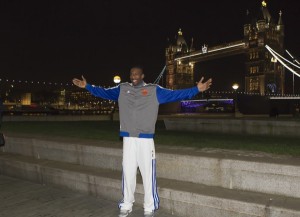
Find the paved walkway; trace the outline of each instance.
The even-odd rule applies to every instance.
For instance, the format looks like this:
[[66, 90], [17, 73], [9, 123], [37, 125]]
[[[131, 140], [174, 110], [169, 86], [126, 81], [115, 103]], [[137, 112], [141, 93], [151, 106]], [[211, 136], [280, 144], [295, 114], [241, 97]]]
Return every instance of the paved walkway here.
[[[95, 197], [60, 188], [58, 187], [47, 186], [26, 181], [0, 175], [0, 217], [117, 217], [119, 212], [116, 201], [111, 201], [103, 198]], [[135, 205], [132, 213], [129, 217], [143, 217], [143, 211], [142, 207]], [[174, 216], [166, 213], [162, 210], [159, 210], [155, 216], [158, 217], [174, 217]]]

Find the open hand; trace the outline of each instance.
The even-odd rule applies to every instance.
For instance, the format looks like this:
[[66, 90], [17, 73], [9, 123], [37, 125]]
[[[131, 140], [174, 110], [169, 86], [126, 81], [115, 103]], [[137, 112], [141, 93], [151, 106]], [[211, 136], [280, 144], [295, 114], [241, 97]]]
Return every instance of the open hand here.
[[209, 89], [212, 83], [212, 79], [211, 78], [207, 80], [207, 81], [203, 83], [204, 77], [200, 78], [202, 79], [197, 83], [198, 90], [201, 92], [205, 91]]
[[72, 80], [73, 84], [81, 88], [85, 88], [87, 84], [87, 83], [86, 79], [82, 76], [82, 80], [75, 78]]

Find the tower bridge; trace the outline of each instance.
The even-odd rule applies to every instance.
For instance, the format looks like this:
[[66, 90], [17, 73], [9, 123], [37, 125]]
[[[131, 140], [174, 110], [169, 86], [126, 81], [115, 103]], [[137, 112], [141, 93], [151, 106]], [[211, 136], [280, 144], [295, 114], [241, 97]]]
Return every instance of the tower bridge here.
[[282, 14], [280, 11], [277, 23], [271, 15], [264, 0], [259, 8], [256, 16], [253, 16], [247, 11], [245, 18], [245, 23], [243, 28], [244, 36], [241, 40], [219, 45], [212, 47], [205, 45], [199, 50], [195, 50], [192, 39], [189, 46], [183, 36], [183, 32], [179, 29], [177, 37], [175, 41], [170, 43], [166, 50], [166, 87], [172, 89], [178, 89], [194, 86], [194, 65], [200, 62], [236, 55], [245, 55], [245, 72], [244, 70], [245, 84], [244, 91], [249, 93], [268, 94], [285, 94], [285, 69], [281, 64], [277, 63], [265, 47], [265, 45], [271, 45], [279, 54], [283, 55], [284, 51], [284, 25], [282, 19]]

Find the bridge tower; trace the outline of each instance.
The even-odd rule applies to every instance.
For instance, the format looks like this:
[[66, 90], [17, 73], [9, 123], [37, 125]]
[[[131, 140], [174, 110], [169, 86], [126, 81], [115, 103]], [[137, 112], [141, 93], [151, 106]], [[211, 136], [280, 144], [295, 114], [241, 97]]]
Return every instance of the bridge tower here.
[[165, 53], [166, 57], [166, 87], [170, 89], [179, 89], [184, 88], [191, 87], [196, 84], [194, 84], [194, 62], [175, 60], [176, 56], [182, 54], [187, 54], [193, 51], [194, 51], [193, 44], [193, 39], [191, 40], [191, 44], [189, 48], [183, 36], [181, 29], [179, 29], [178, 34], [175, 38], [175, 43], [170, 41]]
[[271, 16], [267, 7], [267, 3], [263, 1], [257, 17], [253, 19], [250, 18], [250, 14], [247, 10], [246, 24], [244, 26], [244, 39], [247, 47], [249, 48], [246, 53], [246, 63], [245, 86], [245, 92], [264, 94], [268, 93], [271, 94], [284, 94], [284, 83], [285, 79], [284, 72], [284, 68], [281, 64], [277, 63], [270, 53], [266, 50], [265, 45], [267, 44], [283, 56], [284, 50], [284, 26], [282, 20], [282, 14], [280, 11], [278, 23]]

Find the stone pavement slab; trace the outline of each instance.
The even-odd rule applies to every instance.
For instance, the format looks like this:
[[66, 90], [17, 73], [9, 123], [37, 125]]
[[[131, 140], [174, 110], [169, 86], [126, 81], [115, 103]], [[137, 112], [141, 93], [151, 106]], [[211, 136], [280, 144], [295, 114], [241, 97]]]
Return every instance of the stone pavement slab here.
[[[26, 181], [0, 175], [0, 217], [113, 217], [118, 216], [119, 209], [117, 207], [117, 201], [112, 201], [105, 199], [75, 192], [70, 190], [58, 188], [50, 186], [42, 185]], [[143, 217], [143, 208], [134, 204], [134, 209], [130, 217]], [[162, 210], [156, 212], [155, 216], [160, 217], [175, 217], [175, 216], [167, 213]]]

